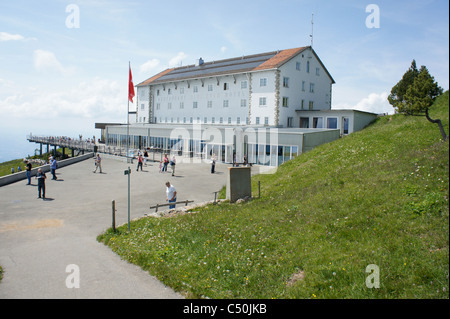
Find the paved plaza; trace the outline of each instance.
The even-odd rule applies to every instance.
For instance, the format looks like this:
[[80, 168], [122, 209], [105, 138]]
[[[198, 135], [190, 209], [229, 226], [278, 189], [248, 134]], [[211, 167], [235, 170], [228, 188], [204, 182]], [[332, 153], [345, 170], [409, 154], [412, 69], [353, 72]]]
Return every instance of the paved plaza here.
[[[227, 169], [230, 165], [218, 163], [216, 167], [216, 174], [210, 174], [210, 163], [183, 163], [183, 158], [179, 158], [175, 174], [172, 178], [170, 168], [168, 173], [159, 173], [159, 163], [149, 162], [140, 172], [136, 171], [137, 161], [130, 165], [123, 160], [104, 157], [102, 163], [103, 173], [93, 173], [95, 160], [91, 159], [56, 170], [58, 180], [51, 180], [51, 174], [47, 173], [46, 188], [46, 200], [38, 199], [37, 181], [32, 177], [32, 185], [28, 186], [24, 180], [0, 188], [0, 263], [4, 271], [4, 277], [0, 284], [0, 299], [9, 298], [180, 298], [183, 297], [138, 267], [123, 260], [103, 244], [96, 241], [96, 237], [110, 227], [112, 222], [111, 201], [116, 200], [116, 225], [127, 224], [127, 177], [123, 173], [129, 166], [131, 169], [131, 219], [138, 218], [153, 211], [148, 208], [158, 203], [165, 203], [165, 182], [170, 181], [175, 187], [178, 193], [178, 200], [192, 200], [196, 203], [213, 200], [214, 196], [213, 192], [221, 189], [226, 183]], [[68, 288], [65, 281], [75, 274], [69, 265], [75, 265], [79, 268], [80, 288]]]

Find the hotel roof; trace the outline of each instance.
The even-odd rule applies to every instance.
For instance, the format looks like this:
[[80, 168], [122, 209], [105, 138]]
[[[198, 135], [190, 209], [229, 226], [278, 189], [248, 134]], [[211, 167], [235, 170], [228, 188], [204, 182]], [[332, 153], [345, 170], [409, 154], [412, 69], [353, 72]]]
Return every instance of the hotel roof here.
[[[182, 67], [167, 69], [139, 84], [136, 86], [146, 86], [156, 84], [192, 79], [233, 74], [243, 73], [247, 72], [274, 69], [278, 68], [297, 55], [310, 47], [309, 46], [297, 48], [270, 52], [217, 61], [201, 63]], [[325, 70], [326, 69], [313, 50], [312, 51]], [[334, 81], [327, 71], [326, 71], [333, 83]]]

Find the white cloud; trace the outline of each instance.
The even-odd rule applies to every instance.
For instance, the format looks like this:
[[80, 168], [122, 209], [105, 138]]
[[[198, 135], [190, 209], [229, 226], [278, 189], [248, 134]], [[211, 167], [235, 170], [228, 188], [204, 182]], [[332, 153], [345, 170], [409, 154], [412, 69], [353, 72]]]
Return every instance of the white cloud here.
[[169, 60], [169, 68], [175, 67], [179, 67], [183, 60], [184, 58], [185, 60], [188, 56], [183, 52], [179, 52], [176, 56]]
[[360, 101], [353, 105], [346, 103], [340, 103], [333, 106], [333, 109], [352, 109], [369, 112], [380, 114], [378, 113], [387, 113], [392, 114], [394, 113], [394, 109], [389, 103], [387, 99], [389, 92], [383, 92], [381, 93], [371, 93], [366, 97], [360, 100]]
[[35, 50], [34, 52], [33, 61], [35, 69], [40, 72], [45, 72], [50, 71], [59, 73], [63, 75], [69, 75], [73, 73], [74, 69], [69, 67], [63, 67], [63, 66], [56, 57], [54, 53], [50, 51], [40, 50]]
[[154, 59], [150, 60], [141, 65], [140, 68], [139, 67], [141, 73], [149, 73], [160, 65], [160, 61], [157, 59]]
[[20, 41], [25, 39], [22, 35], [18, 34], [12, 34], [5, 32], [0, 32], [0, 42], [5, 41]]
[[104, 120], [109, 121], [119, 121], [126, 116], [126, 98], [127, 86], [125, 82], [122, 86], [119, 82], [96, 78], [88, 82], [82, 82], [70, 89], [55, 90], [51, 88], [47, 91], [42, 89], [26, 88], [14, 94], [0, 100], [0, 117], [7, 118], [34, 119], [37, 121], [44, 119], [71, 119], [75, 120], [92, 119], [100, 121]]
[[225, 53], [227, 49], [227, 47], [226, 46], [222, 46], [220, 50], [222, 52], [220, 53]]

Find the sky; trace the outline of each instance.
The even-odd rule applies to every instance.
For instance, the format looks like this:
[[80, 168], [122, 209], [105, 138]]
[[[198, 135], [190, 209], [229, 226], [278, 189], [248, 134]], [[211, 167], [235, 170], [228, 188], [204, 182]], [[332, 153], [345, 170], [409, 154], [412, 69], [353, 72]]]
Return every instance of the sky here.
[[201, 56], [205, 62], [311, 45], [311, 33], [313, 33], [313, 48], [335, 81], [332, 94], [332, 109], [350, 108], [379, 113], [394, 113], [387, 100], [390, 90], [400, 79], [415, 58], [418, 67], [424, 64], [444, 91], [449, 89], [449, 4], [447, 0], [398, 0], [394, 1], [328, 0], [221, 0], [173, 1], [135, 0], [42, 0], [38, 1], [0, 0], [0, 161], [26, 156], [38, 146], [25, 140], [27, 134], [90, 137], [101, 134], [95, 127], [96, 122], [126, 123], [127, 107], [128, 69], [130, 63], [135, 85], [169, 67], [194, 64]]

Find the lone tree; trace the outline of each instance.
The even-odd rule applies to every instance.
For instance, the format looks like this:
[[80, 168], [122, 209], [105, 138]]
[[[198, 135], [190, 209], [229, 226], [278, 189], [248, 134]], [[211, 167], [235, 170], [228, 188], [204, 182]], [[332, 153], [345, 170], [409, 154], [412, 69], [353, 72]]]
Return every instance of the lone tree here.
[[421, 66], [420, 71], [417, 71], [415, 60], [413, 60], [411, 66], [398, 83], [392, 88], [391, 93], [388, 98], [389, 103], [400, 113], [415, 116], [426, 116], [427, 120], [438, 125], [443, 139], [446, 140], [447, 136], [443, 128], [441, 120], [437, 119], [431, 119], [428, 113], [429, 109], [433, 104], [436, 98], [443, 93], [443, 90], [429, 73], [427, 68], [425, 66]]

